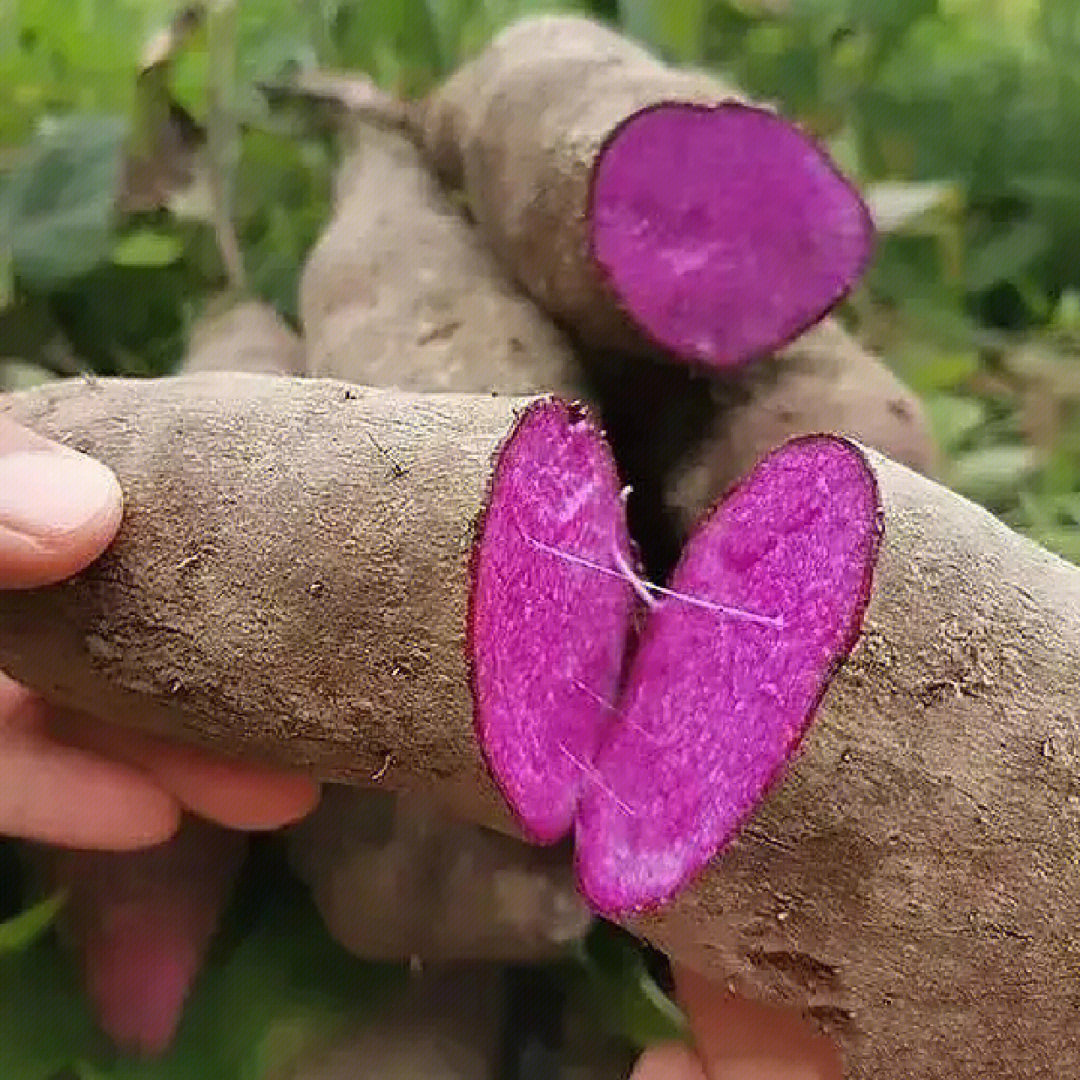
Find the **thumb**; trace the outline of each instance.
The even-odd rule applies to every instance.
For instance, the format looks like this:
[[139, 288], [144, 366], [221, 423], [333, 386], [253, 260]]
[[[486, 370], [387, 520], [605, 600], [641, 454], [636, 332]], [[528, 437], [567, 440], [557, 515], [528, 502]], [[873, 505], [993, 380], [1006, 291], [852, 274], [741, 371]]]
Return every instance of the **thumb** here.
[[122, 514], [122, 493], [117, 479], [107, 467], [89, 457], [51, 441], [0, 417], [0, 588], [26, 588], [50, 584], [74, 574], [94, 560], [108, 546], [117, 531]]

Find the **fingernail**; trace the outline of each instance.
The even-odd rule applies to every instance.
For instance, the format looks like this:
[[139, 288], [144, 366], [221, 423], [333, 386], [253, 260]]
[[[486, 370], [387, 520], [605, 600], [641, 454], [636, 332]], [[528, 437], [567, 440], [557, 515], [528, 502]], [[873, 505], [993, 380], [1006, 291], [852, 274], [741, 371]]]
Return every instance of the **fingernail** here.
[[0, 526], [35, 539], [46, 539], [77, 531], [115, 513], [122, 500], [119, 484], [113, 473], [101, 463], [85, 455], [58, 450], [32, 449], [14, 451], [0, 457]]

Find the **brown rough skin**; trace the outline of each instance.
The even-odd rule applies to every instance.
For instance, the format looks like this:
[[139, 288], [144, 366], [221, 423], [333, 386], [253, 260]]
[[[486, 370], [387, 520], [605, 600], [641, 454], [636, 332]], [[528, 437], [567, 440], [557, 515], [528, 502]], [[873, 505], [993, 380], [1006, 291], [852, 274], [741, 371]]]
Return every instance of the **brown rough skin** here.
[[557, 328], [511, 283], [475, 230], [430, 173], [419, 150], [405, 133], [360, 120], [351, 125], [350, 151], [340, 171], [335, 214], [307, 260], [300, 282], [300, 306], [309, 373], [379, 386], [428, 391], [532, 393], [550, 391], [576, 395], [582, 384], [571, 348]]
[[825, 320], [741, 378], [711, 380], [714, 417], [711, 431], [679, 464], [668, 479], [664, 500], [666, 509], [675, 516], [679, 537], [685, 538], [693, 523], [761, 457], [794, 435], [827, 432], [848, 436], [923, 474], [933, 477], [939, 466], [939, 453], [921, 402], [878, 358], [866, 350], [834, 318]]
[[438, 962], [464, 959], [522, 963], [556, 958], [588, 930], [592, 918], [577, 894], [568, 853], [562, 848], [539, 848], [472, 824], [451, 820], [441, 807], [421, 795], [400, 795], [329, 786], [318, 809], [291, 833], [289, 844], [291, 863], [312, 889], [315, 902], [331, 934], [353, 954], [376, 960]]
[[55, 588], [3, 596], [5, 635], [0, 667], [73, 707], [96, 707], [105, 718], [191, 738], [220, 752], [274, 758], [309, 767], [322, 778], [378, 779], [387, 788], [437, 793], [471, 818], [509, 818], [475, 747], [464, 637], [469, 565], [476, 522], [485, 505], [494, 455], [532, 399], [470, 395], [413, 395], [322, 380], [216, 373], [163, 379], [68, 380], [2, 399], [0, 409], [25, 424], [90, 452], [117, 471], [127, 500], [125, 519], [116, 543], [90, 570]]
[[549, 15], [524, 20], [501, 32], [483, 52], [460, 68], [417, 109], [419, 134], [437, 172], [449, 186], [462, 188], [476, 222], [504, 266], [543, 308], [588, 345], [650, 355], [657, 350], [628, 321], [591, 261], [588, 248], [586, 210], [593, 165], [602, 145], [623, 120], [644, 108], [671, 100], [713, 105], [742, 95], [710, 75], [670, 69], [626, 38], [585, 18]]
[[623, 475], [634, 491], [628, 505], [632, 535], [641, 546], [649, 572], [658, 580], [668, 576], [694, 524], [760, 457], [792, 436], [826, 432], [845, 435], [931, 477], [938, 468], [938, 450], [920, 400], [835, 320], [829, 318], [785, 348], [743, 374], [720, 376], [657, 360], [642, 360], [629, 365], [622, 356], [592, 354], [586, 359], [590, 399], [596, 402]]
[[[191, 983], [196, 977], [247, 850], [246, 835], [188, 817], [174, 838], [149, 850], [123, 853], [34, 848], [34, 862], [51, 889], [63, 888], [71, 895], [61, 917], [61, 929], [79, 964], [85, 986], [100, 1024], [122, 1049], [146, 1054], [163, 1052], [171, 1040]], [[239, 369], [286, 373], [299, 369], [301, 343], [270, 308], [253, 300], [236, 305], [222, 297], [195, 323], [181, 370]]]
[[1041, 1080], [1080, 1075], [1080, 658], [1080, 571], [1006, 528], [991, 515], [932, 482], [867, 450], [882, 495], [883, 542], [862, 637], [831, 683], [800, 753], [738, 838], [695, 883], [663, 911], [635, 920], [634, 928], [678, 958], [754, 997], [799, 1008], [840, 1041], [849, 1080]]
[[190, 335], [188, 352], [181, 366], [185, 372], [229, 371], [275, 374], [303, 374], [303, 345], [296, 335], [270, 306], [258, 301], [246, 301], [238, 304], [221, 304], [212, 306], [193, 326]]
[[[1080, 667], [1080, 571], [1014, 533], [980, 508], [867, 449], [879, 487], [884, 537], [863, 634], [829, 686], [801, 751], [735, 842], [663, 911], [627, 920], [673, 956], [766, 1001], [794, 1006], [838, 1037], [852, 1080], [1049, 1080], [1080, 1073]], [[335, 385], [249, 378], [258, 411], [210, 404], [212, 384], [111, 382], [47, 388], [10, 397], [7, 410], [33, 427], [96, 453], [118, 469], [131, 499], [130, 518], [117, 546], [88, 572], [63, 587], [0, 596], [0, 666], [53, 699], [95, 703], [105, 716], [362, 781], [388, 760], [385, 782], [447, 799], [478, 823], [500, 827], [500, 810], [474, 747], [461, 656], [463, 558], [489, 469], [488, 457], [511, 421], [507, 402], [462, 398], [460, 408], [375, 393], [362, 411]], [[380, 398], [388, 420], [375, 430], [408, 473], [404, 484], [365, 436]], [[447, 435], [454, 424], [488, 432], [482, 452], [456, 434], [451, 460]], [[177, 430], [197, 452], [177, 455]]]

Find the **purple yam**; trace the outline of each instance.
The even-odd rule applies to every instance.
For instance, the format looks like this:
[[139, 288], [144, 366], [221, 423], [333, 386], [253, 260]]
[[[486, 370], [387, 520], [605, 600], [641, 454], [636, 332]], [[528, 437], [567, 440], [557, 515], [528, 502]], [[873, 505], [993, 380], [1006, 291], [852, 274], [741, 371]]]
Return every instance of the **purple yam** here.
[[797, 439], [765, 459], [697, 529], [672, 577], [671, 589], [709, 603], [738, 608], [747, 615], [725, 614], [667, 596], [651, 613], [628, 677], [618, 715], [594, 761], [601, 780], [582, 796], [576, 830], [578, 873], [583, 892], [600, 912], [609, 915], [652, 907], [669, 899], [721, 849], [762, 798], [798, 747], [836, 665], [854, 646], [868, 599], [880, 534], [876, 481], [858, 449], [834, 436]]
[[637, 112], [611, 135], [594, 169], [589, 204], [591, 253], [625, 310], [654, 342], [682, 357], [716, 368], [732, 368], [780, 347], [814, 324], [844, 297], [863, 272], [873, 251], [872, 217], [856, 190], [815, 143], [785, 120], [764, 109], [731, 102], [718, 105], [664, 104]]
[[529, 838], [541, 843], [555, 842], [570, 831], [580, 794], [590, 781], [592, 760], [613, 714], [634, 603], [632, 587], [616, 572], [607, 574], [561, 556], [563, 552], [615, 570], [618, 559], [632, 561], [618, 471], [604, 438], [583, 413], [555, 400], [544, 400], [527, 410], [499, 457], [492, 483], [490, 501], [475, 550], [470, 624], [477, 737], [493, 775]]

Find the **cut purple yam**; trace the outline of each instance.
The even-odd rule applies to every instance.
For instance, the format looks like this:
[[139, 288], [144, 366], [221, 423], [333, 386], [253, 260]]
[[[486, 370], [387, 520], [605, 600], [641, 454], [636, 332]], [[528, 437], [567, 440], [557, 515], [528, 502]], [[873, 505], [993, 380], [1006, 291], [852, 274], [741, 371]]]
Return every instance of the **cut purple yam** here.
[[625, 310], [652, 340], [683, 358], [719, 368], [734, 367], [780, 347], [814, 324], [848, 292], [868, 264], [874, 237], [871, 215], [857, 192], [818, 146], [785, 120], [766, 110], [731, 102], [716, 106], [667, 103], [638, 112], [616, 130], [605, 146], [594, 169], [589, 210], [591, 253]]
[[[759, 802], [797, 748], [836, 665], [855, 645], [867, 601], [880, 533], [876, 482], [860, 452], [848, 442], [827, 436], [795, 440], [765, 459], [695, 532], [672, 578], [673, 591], [752, 613], [750, 618], [716, 612], [668, 597], [651, 612], [622, 697], [618, 719], [595, 758], [600, 781], [583, 793], [576, 826], [577, 864], [582, 890], [599, 912], [611, 915], [652, 907], [667, 900], [715, 855]], [[770, 626], [759, 616], [781, 620]]]
[[562, 557], [562, 552], [614, 569], [618, 558], [632, 560], [618, 473], [606, 440], [587, 418], [559, 401], [547, 400], [529, 408], [498, 458], [489, 504], [475, 550], [470, 625], [477, 735], [491, 771], [529, 838], [542, 843], [556, 842], [570, 830], [581, 792], [589, 782], [592, 760], [613, 714], [634, 601], [632, 588], [617, 574], [607, 574]]

